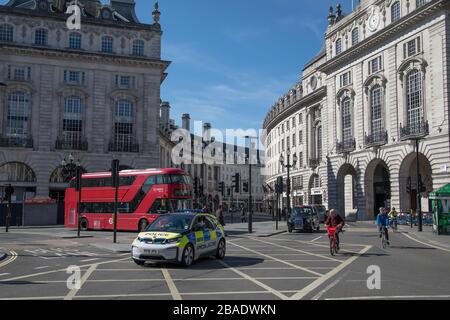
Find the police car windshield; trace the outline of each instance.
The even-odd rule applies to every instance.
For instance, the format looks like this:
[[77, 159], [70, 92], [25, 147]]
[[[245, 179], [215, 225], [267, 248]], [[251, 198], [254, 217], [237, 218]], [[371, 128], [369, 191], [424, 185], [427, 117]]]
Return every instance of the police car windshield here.
[[194, 215], [172, 214], [174, 215], [164, 215], [157, 218], [153, 223], [149, 225], [146, 231], [153, 232], [162, 232], [181, 233], [189, 230], [191, 224], [194, 217]]

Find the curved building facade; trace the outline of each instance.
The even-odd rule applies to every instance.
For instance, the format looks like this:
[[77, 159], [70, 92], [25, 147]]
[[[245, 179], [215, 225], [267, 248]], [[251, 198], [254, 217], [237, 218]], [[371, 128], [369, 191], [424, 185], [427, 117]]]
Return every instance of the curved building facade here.
[[[293, 204], [308, 203], [321, 203], [330, 208], [336, 208], [341, 215], [358, 219], [373, 219], [379, 206], [395, 207], [404, 212], [417, 209], [417, 191], [421, 196], [422, 211], [429, 211], [428, 193], [450, 181], [449, 98], [449, 82], [450, 8], [447, 0], [363, 0], [351, 14], [343, 15], [341, 6], [330, 8], [324, 46], [320, 53], [304, 67], [302, 80], [271, 108], [266, 117], [263, 127], [267, 130], [266, 143], [269, 175], [267, 182], [272, 185], [278, 176], [288, 177], [279, 164], [279, 156], [289, 148], [298, 155], [299, 160], [291, 175]], [[419, 191], [415, 185], [421, 180]]]

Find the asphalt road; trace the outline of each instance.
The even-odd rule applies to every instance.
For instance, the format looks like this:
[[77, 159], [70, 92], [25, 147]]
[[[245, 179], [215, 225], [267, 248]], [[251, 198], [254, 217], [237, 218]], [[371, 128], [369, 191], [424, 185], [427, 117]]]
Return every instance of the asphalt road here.
[[[68, 231], [63, 229], [40, 229], [12, 230], [7, 234], [0, 229], [0, 251], [8, 252], [8, 257], [0, 262], [0, 299], [209, 299], [220, 300], [224, 299], [241, 300], [286, 299], [450, 299], [448, 268], [450, 261], [450, 254], [448, 250], [431, 247], [413, 240], [400, 233], [391, 234], [391, 247], [382, 250], [379, 239], [372, 226], [365, 224], [351, 224], [341, 239], [341, 253], [333, 258], [329, 253], [326, 233], [286, 233], [267, 238], [245, 237], [228, 237], [226, 260], [221, 261], [210, 258], [200, 260], [188, 269], [172, 265], [157, 264], [140, 267], [132, 262], [128, 253], [122, 254], [104, 251], [91, 244], [110, 241], [112, 235], [107, 232], [92, 232], [93, 238], [73, 239], [66, 238]], [[81, 271], [81, 288], [67, 288], [68, 266], [79, 266]], [[367, 271], [370, 266], [378, 266], [380, 271], [380, 289], [369, 289], [366, 282], [370, 275]], [[133, 233], [120, 233], [119, 238], [123, 244], [135, 237]]]

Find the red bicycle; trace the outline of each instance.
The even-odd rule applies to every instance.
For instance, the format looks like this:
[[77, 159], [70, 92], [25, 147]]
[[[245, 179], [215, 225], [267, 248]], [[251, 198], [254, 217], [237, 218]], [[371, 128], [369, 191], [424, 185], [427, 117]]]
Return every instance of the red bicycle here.
[[338, 249], [336, 233], [336, 227], [328, 227], [327, 230], [330, 242], [330, 252], [332, 256], [333, 256], [338, 253]]

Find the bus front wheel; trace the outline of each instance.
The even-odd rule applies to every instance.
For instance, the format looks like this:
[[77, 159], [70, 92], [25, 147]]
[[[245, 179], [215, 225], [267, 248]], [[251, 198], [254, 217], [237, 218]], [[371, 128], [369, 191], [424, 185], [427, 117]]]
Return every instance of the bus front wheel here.
[[140, 232], [144, 232], [148, 225], [148, 221], [145, 219], [143, 219], [139, 221], [139, 225], [138, 227]]
[[80, 222], [80, 230], [83, 231], [87, 231], [88, 229], [88, 223], [87, 219], [83, 218], [82, 218]]

